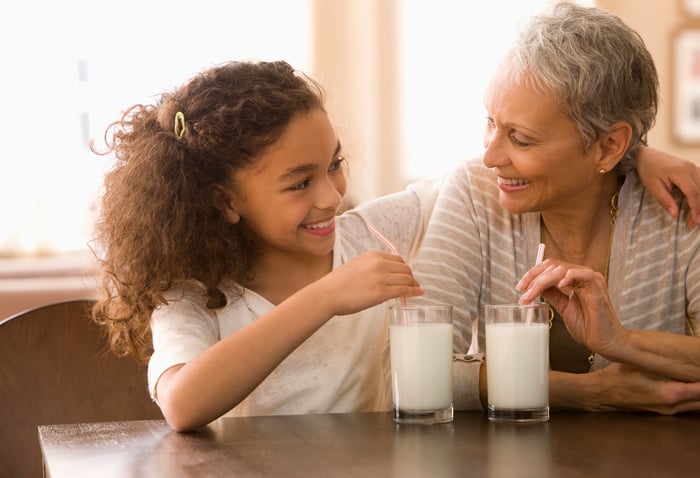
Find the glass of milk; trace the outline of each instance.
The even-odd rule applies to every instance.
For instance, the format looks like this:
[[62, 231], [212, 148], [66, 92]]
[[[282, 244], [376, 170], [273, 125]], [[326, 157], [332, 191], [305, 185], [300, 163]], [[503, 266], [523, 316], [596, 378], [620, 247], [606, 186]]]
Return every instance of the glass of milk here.
[[395, 304], [389, 307], [390, 319], [390, 338], [392, 393], [394, 412], [394, 421], [399, 423], [433, 424], [453, 421], [452, 374], [453, 348], [452, 315], [452, 305]]
[[487, 386], [488, 398], [488, 419], [497, 422], [541, 422], [549, 420], [549, 326], [550, 310], [547, 304], [540, 302], [527, 305], [511, 304], [485, 305]]

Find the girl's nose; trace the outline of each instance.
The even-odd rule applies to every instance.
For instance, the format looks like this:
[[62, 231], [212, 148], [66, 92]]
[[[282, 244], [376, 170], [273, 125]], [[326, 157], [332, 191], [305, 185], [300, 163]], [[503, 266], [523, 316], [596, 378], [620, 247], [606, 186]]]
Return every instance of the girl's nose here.
[[323, 184], [319, 191], [317, 199], [317, 209], [337, 209], [340, 205], [343, 197], [344, 191], [343, 185], [338, 185], [329, 177]]

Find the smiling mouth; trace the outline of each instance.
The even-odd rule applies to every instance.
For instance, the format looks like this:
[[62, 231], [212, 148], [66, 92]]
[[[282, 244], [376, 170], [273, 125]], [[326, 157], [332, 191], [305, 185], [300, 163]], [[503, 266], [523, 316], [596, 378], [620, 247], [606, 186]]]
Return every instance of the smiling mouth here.
[[329, 219], [324, 221], [311, 224], [306, 224], [301, 226], [305, 229], [312, 230], [321, 230], [326, 229], [330, 227], [334, 224], [335, 220], [335, 218], [333, 217]]
[[499, 183], [505, 186], [516, 187], [520, 186], [524, 186], [530, 183], [530, 181], [523, 179], [511, 178], [507, 178], [499, 177], [498, 180]]

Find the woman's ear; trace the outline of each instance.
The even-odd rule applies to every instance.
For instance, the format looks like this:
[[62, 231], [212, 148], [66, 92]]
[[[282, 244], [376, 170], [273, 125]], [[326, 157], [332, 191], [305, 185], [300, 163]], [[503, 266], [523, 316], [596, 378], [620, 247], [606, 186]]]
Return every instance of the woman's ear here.
[[220, 185], [214, 185], [213, 197], [214, 205], [219, 209], [224, 217], [229, 223], [234, 224], [238, 223], [241, 218], [237, 211], [233, 197], [229, 190]]
[[630, 144], [632, 135], [632, 129], [628, 122], [616, 122], [608, 131], [601, 134], [599, 140], [601, 154], [598, 160], [597, 169], [600, 170], [611, 171], [623, 158]]

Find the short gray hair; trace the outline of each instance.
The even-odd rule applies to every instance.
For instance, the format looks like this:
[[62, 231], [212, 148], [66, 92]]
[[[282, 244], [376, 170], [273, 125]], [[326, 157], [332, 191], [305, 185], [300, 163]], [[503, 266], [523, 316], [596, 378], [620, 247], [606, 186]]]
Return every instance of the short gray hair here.
[[653, 126], [658, 108], [658, 79], [654, 62], [640, 35], [615, 16], [600, 9], [583, 7], [568, 3], [558, 3], [550, 13], [534, 16], [521, 33], [502, 66], [502, 72], [514, 81], [524, 83], [542, 93], [555, 95], [569, 118], [576, 123], [586, 149], [590, 146], [602, 132], [608, 131], [615, 122], [622, 121], [631, 125], [632, 137], [629, 148], [615, 170], [622, 174], [635, 168], [638, 145], [645, 144], [648, 131]]

